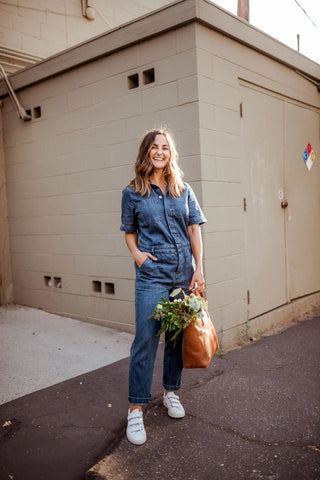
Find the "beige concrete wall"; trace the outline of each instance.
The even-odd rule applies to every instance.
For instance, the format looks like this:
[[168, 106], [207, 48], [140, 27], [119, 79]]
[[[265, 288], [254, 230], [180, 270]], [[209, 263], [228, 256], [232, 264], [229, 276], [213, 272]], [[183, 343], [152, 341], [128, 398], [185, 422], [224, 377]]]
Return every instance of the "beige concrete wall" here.
[[[216, 330], [221, 333], [246, 321], [245, 298], [245, 274], [244, 239], [242, 212], [242, 190], [243, 170], [240, 155], [240, 125], [237, 68], [223, 56], [233, 47], [233, 41], [222, 39], [220, 35], [202, 26], [197, 26], [197, 60], [198, 64], [201, 167], [203, 207], [209, 222], [204, 228], [205, 265], [207, 290], [211, 313], [214, 314]], [[216, 42], [220, 46], [220, 50], [216, 48]]]
[[[265, 330], [282, 322], [277, 314], [275, 320], [267, 307], [258, 318], [251, 318], [247, 301], [248, 279], [248, 252], [243, 204], [247, 185], [242, 128], [239, 105], [242, 100], [242, 87], [247, 85], [279, 97], [285, 105], [287, 100], [318, 112], [320, 107], [318, 91], [315, 85], [296, 73], [295, 62], [302, 71], [310, 71], [314, 77], [320, 72], [317, 66], [228, 14], [201, 0], [189, 0], [124, 28], [119, 38], [117, 31], [11, 77], [20, 89], [18, 95], [24, 107], [31, 110], [33, 121], [24, 124], [17, 117], [9, 100], [5, 98], [3, 112], [10, 237], [15, 302], [132, 331], [134, 312], [134, 268], [119, 228], [121, 191], [131, 178], [140, 137], [144, 130], [164, 123], [174, 131], [186, 180], [194, 187], [209, 222], [204, 228], [205, 266], [209, 304], [224, 349], [243, 342], [262, 332], [265, 319]], [[299, 314], [319, 311], [319, 294], [299, 303]], [[154, 80], [147, 84], [145, 73], [154, 68]], [[107, 46], [114, 52], [98, 59]], [[249, 36], [255, 44], [253, 49], [244, 44]], [[102, 291], [98, 292], [91, 282], [101, 282]], [[294, 314], [296, 304], [290, 302], [290, 315]], [[308, 286], [303, 295], [313, 293]], [[196, 14], [200, 15], [199, 22], [193, 21]], [[212, 28], [202, 25], [212, 21]], [[140, 42], [142, 34], [149, 39]], [[114, 51], [120, 42], [122, 50]], [[136, 88], [127, 88], [136, 81]], [[315, 210], [312, 218], [319, 218]], [[218, 33], [224, 28], [226, 35]]]
[[[26, 109], [41, 108], [41, 117], [24, 124], [18, 119], [9, 100], [5, 100], [4, 110], [5, 124], [4, 132], [6, 155], [7, 183], [15, 302], [40, 307], [49, 311], [89, 319], [132, 331], [134, 311], [133, 305], [134, 277], [133, 263], [125, 246], [123, 233], [119, 231], [121, 191], [131, 178], [140, 137], [145, 130], [160, 124], [167, 124], [175, 133], [185, 175], [198, 192], [200, 179], [199, 156], [198, 111], [196, 81], [195, 25], [190, 25], [117, 53], [19, 92], [19, 98]], [[155, 81], [144, 86], [142, 72], [154, 68]], [[127, 78], [137, 72], [139, 79], [139, 88], [128, 89]], [[102, 293], [93, 292], [92, 281], [101, 281]], [[115, 293], [104, 293], [105, 282], [114, 284]], [[62, 279], [62, 289], [54, 286], [54, 277]], [[53, 286], [45, 286], [45, 276], [51, 277]]]
[[82, 15], [81, 0], [57, 0], [53, 2], [49, 0], [14, 0], [0, 3], [0, 60], [7, 72], [10, 73], [40, 59], [33, 56], [45, 58], [49, 56], [131, 20], [158, 8], [170, 2], [166, 0], [137, 0], [133, 1], [121, 0], [93, 0], [89, 2], [94, 11], [95, 17], [92, 21]]
[[[209, 221], [204, 228], [205, 262], [208, 298], [210, 299], [210, 311], [214, 315], [216, 328], [224, 339], [223, 345], [240, 344], [251, 336], [256, 336], [280, 323], [279, 316], [275, 313], [276, 321], [272, 318], [272, 314], [251, 321], [250, 310], [247, 299], [248, 283], [248, 263], [262, 264], [271, 260], [258, 255], [250, 260], [251, 252], [246, 249], [245, 215], [243, 201], [248, 195], [248, 182], [241, 128], [240, 104], [243, 100], [241, 96], [241, 83], [246, 82], [249, 87], [261, 88], [275, 96], [281, 98], [284, 105], [288, 99], [292, 103], [310, 109], [319, 114], [320, 102], [319, 93], [314, 85], [298, 75], [295, 71], [206, 27], [198, 25], [196, 30], [199, 101], [199, 122], [200, 131], [202, 204]], [[310, 201], [306, 198], [311, 192], [305, 191], [303, 203], [297, 196], [296, 189], [291, 189], [291, 205], [296, 201], [304, 206], [304, 214], [319, 218], [319, 212], [316, 206], [312, 208], [313, 214], [308, 211], [308, 206], [317, 204], [316, 198]], [[301, 156], [305, 146], [304, 142], [315, 128], [319, 132], [319, 121], [316, 127], [313, 120], [309, 126], [301, 125], [300, 129], [305, 128], [307, 132], [299, 147], [295, 149], [301, 163], [302, 175], [307, 173]], [[320, 274], [318, 268], [312, 283], [304, 293], [312, 293], [319, 290]], [[311, 298], [309, 307], [313, 313], [320, 310], [319, 297]], [[270, 219], [264, 217], [262, 208], [256, 227], [257, 231], [261, 230], [261, 225]], [[263, 295], [267, 299], [263, 314], [274, 307], [268, 299], [268, 288]], [[256, 122], [263, 129], [262, 119], [264, 112], [256, 110]], [[320, 180], [319, 169], [315, 168], [312, 173], [313, 181]], [[320, 226], [318, 220], [316, 228], [313, 220], [313, 227], [317, 237], [320, 241]], [[262, 280], [270, 284], [277, 282], [277, 278], [271, 276]], [[318, 262], [318, 251], [312, 247], [314, 262]], [[318, 151], [319, 134], [312, 143]], [[301, 269], [296, 269], [294, 275], [298, 278], [302, 273]], [[285, 223], [287, 215], [282, 213], [279, 201], [279, 209]], [[290, 304], [289, 310], [292, 317], [294, 307]], [[246, 116], [246, 103], [241, 106]], [[295, 253], [299, 255], [298, 243], [295, 248]], [[314, 188], [313, 197], [319, 195]], [[286, 316], [282, 314], [283, 322], [287, 321]], [[285, 145], [285, 133], [281, 141]], [[303, 272], [306, 278], [311, 272]], [[273, 139], [269, 137], [268, 141], [272, 144]], [[284, 266], [287, 259], [282, 258]], [[280, 307], [283, 303], [279, 302], [276, 306]], [[280, 232], [273, 232], [276, 237]], [[285, 127], [280, 123], [279, 129]], [[250, 152], [250, 144], [246, 150]], [[294, 259], [289, 257], [288, 263]], [[273, 122], [278, 120], [270, 117]], [[309, 239], [310, 247], [313, 240]], [[256, 249], [259, 253], [259, 244]]]
[[[9, 241], [8, 219], [7, 200], [6, 180], [5, 173], [5, 161], [2, 124], [2, 117], [0, 114], [0, 306], [13, 302], [13, 288], [11, 268], [11, 261]], [[2, 101], [0, 104], [0, 113], [2, 108]]]

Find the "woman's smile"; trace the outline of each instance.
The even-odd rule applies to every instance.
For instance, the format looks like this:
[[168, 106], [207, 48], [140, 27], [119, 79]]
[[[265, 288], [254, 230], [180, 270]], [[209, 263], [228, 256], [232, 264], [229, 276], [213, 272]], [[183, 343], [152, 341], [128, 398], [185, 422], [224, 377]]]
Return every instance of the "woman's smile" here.
[[154, 169], [164, 168], [170, 160], [171, 151], [170, 153], [170, 147], [167, 140], [166, 136], [161, 134], [156, 135], [156, 136], [149, 152], [149, 157], [152, 163]]

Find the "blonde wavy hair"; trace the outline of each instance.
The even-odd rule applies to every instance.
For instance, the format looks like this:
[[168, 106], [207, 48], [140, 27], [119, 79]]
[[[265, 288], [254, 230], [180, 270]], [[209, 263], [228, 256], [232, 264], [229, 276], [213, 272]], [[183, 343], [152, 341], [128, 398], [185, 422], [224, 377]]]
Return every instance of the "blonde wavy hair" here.
[[150, 197], [151, 188], [149, 180], [153, 170], [153, 166], [149, 154], [155, 139], [156, 135], [164, 135], [168, 141], [170, 152], [170, 158], [168, 163], [164, 169], [164, 176], [168, 186], [170, 197], [179, 197], [185, 188], [182, 180], [183, 176], [183, 173], [178, 164], [178, 155], [173, 136], [167, 129], [161, 128], [156, 128], [145, 133], [140, 145], [138, 154], [135, 165], [135, 178], [130, 182], [129, 186], [138, 193], [142, 195], [148, 194]]

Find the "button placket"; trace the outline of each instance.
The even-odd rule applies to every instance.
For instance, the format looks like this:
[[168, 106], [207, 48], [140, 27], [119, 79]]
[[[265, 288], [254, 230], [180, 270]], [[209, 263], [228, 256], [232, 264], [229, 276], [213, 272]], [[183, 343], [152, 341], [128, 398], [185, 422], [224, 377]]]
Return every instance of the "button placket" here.
[[171, 222], [170, 213], [170, 208], [171, 204], [169, 195], [168, 190], [167, 190], [163, 200], [164, 204], [164, 211], [167, 224], [171, 237], [172, 235], [173, 242], [176, 246], [176, 241], [174, 229], [171, 228], [171, 224], [174, 225], [174, 224], [175, 223]]
[[171, 231], [170, 229], [172, 235], [175, 240], [175, 244], [176, 242], [176, 238], [178, 238], [179, 233], [176, 227], [176, 225], [174, 213], [174, 209], [173, 204], [170, 198], [168, 200], [168, 216], [171, 227]]

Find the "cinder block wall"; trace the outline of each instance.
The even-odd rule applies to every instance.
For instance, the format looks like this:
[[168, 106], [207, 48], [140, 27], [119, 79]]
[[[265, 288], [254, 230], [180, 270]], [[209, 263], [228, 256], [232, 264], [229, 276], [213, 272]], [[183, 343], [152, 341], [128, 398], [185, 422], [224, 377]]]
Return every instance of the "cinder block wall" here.
[[12, 284], [11, 261], [9, 240], [8, 225], [7, 194], [5, 171], [4, 145], [3, 142], [3, 126], [1, 113], [2, 107], [2, 101], [0, 104], [0, 306], [13, 302], [13, 288]]
[[[302, 142], [295, 144], [295, 138], [285, 139], [290, 134], [281, 122], [278, 128], [286, 130], [283, 139], [284, 156], [288, 166], [291, 162], [299, 165], [295, 172], [295, 182], [302, 183], [302, 176], [307, 175], [302, 156], [307, 138], [313, 138], [314, 148], [319, 149], [319, 134], [319, 95], [317, 89], [294, 71], [255, 51], [202, 25], [197, 25], [196, 32], [199, 102], [199, 129], [200, 135], [202, 204], [208, 218], [208, 223], [204, 228], [205, 263], [207, 290], [210, 308], [223, 347], [250, 341], [250, 337], [258, 337], [263, 332], [288, 321], [288, 316], [284, 308], [279, 313], [263, 315], [251, 320], [247, 294], [249, 283], [248, 263], [253, 262], [261, 265], [260, 269], [272, 260], [272, 256], [265, 258], [260, 254], [254, 258], [246, 245], [244, 198], [248, 196], [248, 185], [250, 181], [246, 167], [245, 151], [250, 151], [250, 147], [245, 148], [241, 131], [241, 83], [264, 90], [282, 99], [284, 105], [286, 99], [313, 113], [314, 117], [309, 126], [300, 124]], [[282, 303], [291, 302], [289, 289], [290, 283], [307, 274], [290, 266], [306, 248], [313, 252], [317, 251], [311, 237], [315, 235], [319, 239], [320, 228], [318, 221], [306, 231], [314, 228], [317, 232], [304, 238], [303, 242], [309, 246], [301, 249], [301, 239], [291, 237], [292, 246], [287, 242], [287, 299]], [[309, 215], [307, 205], [319, 204], [319, 190], [308, 191], [308, 186], [320, 178], [320, 172], [317, 166], [305, 181], [304, 198], [305, 216]], [[301, 312], [319, 312], [319, 295], [311, 296], [303, 308], [291, 306], [287, 309], [292, 318], [301, 318]], [[300, 295], [319, 291], [320, 277], [318, 272], [309, 284]], [[297, 189], [291, 186], [289, 204], [300, 203], [297, 194]], [[263, 130], [263, 112], [256, 110], [256, 121]], [[255, 227], [259, 230], [263, 222], [270, 222], [271, 218], [264, 218], [262, 212]], [[268, 300], [268, 288], [265, 289], [266, 307], [263, 313], [275, 307]], [[270, 276], [265, 281], [270, 284], [277, 282], [277, 278]], [[289, 230], [288, 214], [283, 214], [283, 221]], [[290, 155], [285, 147], [285, 141], [292, 145]], [[288, 196], [288, 182], [284, 181], [284, 190]], [[293, 225], [297, 223], [297, 215], [295, 210]], [[265, 142], [273, 142], [274, 138], [266, 138]], [[295, 121], [299, 130], [299, 118]], [[247, 106], [243, 104], [244, 116]], [[280, 231], [272, 234], [280, 235]], [[281, 301], [276, 306], [281, 307]]]
[[[186, 180], [192, 184], [209, 222], [204, 228], [205, 268], [209, 304], [223, 349], [246, 341], [277, 325], [319, 310], [320, 298], [320, 279], [317, 271], [312, 281], [296, 289], [304, 297], [297, 306], [292, 302], [297, 296], [290, 296], [290, 279], [284, 278], [284, 299], [275, 304], [268, 301], [269, 290], [261, 293], [267, 300], [257, 316], [251, 313], [248, 302], [249, 266], [255, 262], [266, 265], [269, 259], [253, 255], [248, 246], [243, 198], [250, 193], [245, 152], [251, 153], [244, 141], [240, 107], [244, 84], [273, 95], [273, 103], [281, 102], [283, 113], [306, 107], [306, 121], [297, 120], [293, 128], [306, 129], [298, 143], [294, 140], [288, 150], [298, 162], [291, 174], [309, 198], [304, 207], [295, 213], [295, 230], [291, 229], [289, 251], [302, 252], [296, 233], [303, 230], [296, 220], [306, 218], [306, 205], [312, 205], [313, 218], [317, 218], [319, 190], [313, 190], [320, 173], [317, 163], [307, 181], [301, 186], [302, 151], [307, 137], [312, 134], [316, 151], [320, 150], [315, 119], [319, 119], [319, 96], [316, 86], [282, 63], [280, 57], [286, 55], [306, 69], [316, 72], [316, 68], [285, 47], [278, 53], [279, 45], [206, 2], [189, 0], [172, 6], [173, 18], [168, 9], [158, 14], [166, 32], [89, 63], [81, 53], [82, 46], [74, 53], [87, 61], [82, 66], [18, 91], [23, 105], [32, 112], [32, 122], [24, 124], [18, 119], [9, 100], [5, 99], [3, 111], [10, 237], [15, 302], [131, 331], [134, 329], [134, 265], [124, 242], [124, 235], [119, 231], [121, 191], [131, 178], [140, 137], [145, 130], [161, 124], [167, 125], [174, 131]], [[153, 35], [157, 19], [157, 14], [124, 29], [124, 41], [132, 42], [131, 32]], [[314, 259], [320, 260], [316, 243], [319, 236], [319, 222], [313, 222], [307, 240]], [[198, 5], [206, 25], [218, 18], [219, 31], [226, 27], [233, 39], [193, 20]], [[86, 55], [101, 55], [104, 39], [83, 47]], [[284, 262], [295, 279], [301, 276], [288, 255]], [[249, 34], [254, 46], [258, 44], [260, 52], [243, 44], [243, 38]], [[268, 120], [253, 106], [253, 118]], [[293, 188], [290, 202], [299, 206], [299, 199]], [[185, 26], [166, 23], [172, 21], [193, 21]], [[68, 51], [61, 59], [61, 63], [73, 60]], [[263, 225], [264, 217], [257, 215], [257, 226]], [[257, 202], [251, 197], [250, 208], [256, 208]], [[267, 286], [274, 282], [275, 277], [266, 278]], [[282, 132], [291, 127], [282, 122]], [[263, 164], [270, 170], [267, 155]], [[281, 156], [282, 165], [290, 165]], [[278, 184], [273, 195], [278, 195]], [[277, 209], [281, 207], [277, 196]]]
[[57, 0], [53, 2], [49, 0], [28, 0], [17, 2], [6, 2], [0, 3], [0, 30], [2, 46], [20, 52], [25, 52], [45, 58], [62, 50], [131, 20], [158, 8], [170, 2], [166, 0], [138, 0], [131, 2], [124, 0], [95, 0], [92, 5], [95, 12], [95, 19], [91, 21], [82, 15], [81, 0]]
[[11, 251], [15, 302], [132, 331], [134, 320], [134, 274], [133, 263], [125, 245], [123, 233], [119, 231], [121, 192], [133, 176], [133, 167], [141, 135], [145, 130], [161, 124], [167, 125], [174, 131], [186, 180], [190, 181], [196, 191], [200, 193], [199, 121], [195, 40], [195, 25], [189, 25], [68, 72], [19, 92], [19, 96], [25, 108], [31, 110], [33, 118], [30, 123], [21, 123], [9, 100], [5, 100], [4, 110], [5, 122], [4, 132], [6, 159]]
[[204, 229], [205, 264], [207, 289], [210, 311], [214, 314], [216, 329], [220, 334], [246, 322], [245, 299], [245, 260], [242, 199], [243, 195], [243, 167], [241, 158], [238, 72], [237, 68], [228, 58], [229, 49], [236, 48], [236, 42], [227, 39], [207, 28], [198, 25], [196, 30], [197, 42], [197, 60], [199, 79], [199, 115], [202, 185], [202, 203], [208, 219]]

